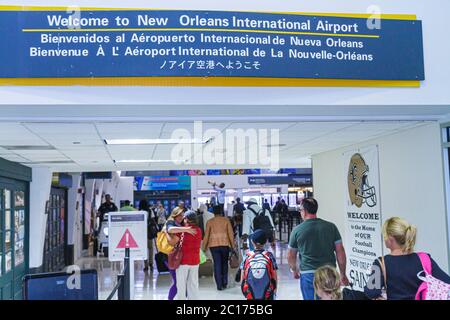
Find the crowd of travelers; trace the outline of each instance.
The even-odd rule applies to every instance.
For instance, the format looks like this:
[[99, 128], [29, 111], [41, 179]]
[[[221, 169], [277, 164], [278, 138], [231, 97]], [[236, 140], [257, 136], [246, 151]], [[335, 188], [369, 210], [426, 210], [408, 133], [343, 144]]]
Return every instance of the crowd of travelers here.
[[[190, 210], [181, 202], [169, 215], [160, 203], [150, 207], [145, 199], [139, 203], [139, 209], [149, 213], [148, 240], [149, 260], [145, 262], [144, 271], [153, 270], [154, 259], [159, 272], [168, 271], [173, 279], [168, 295], [168, 300], [199, 300], [199, 267], [210, 256], [213, 262], [213, 277], [218, 291], [226, 290], [229, 286], [229, 268], [237, 269], [235, 280], [239, 282], [243, 296], [249, 300], [276, 300], [278, 283], [278, 265], [273, 253], [275, 248], [275, 225], [283, 215], [288, 214], [288, 207], [283, 199], [279, 199], [272, 209], [266, 200], [260, 205], [254, 197], [243, 203], [239, 197], [232, 204], [232, 216], [226, 215], [223, 207], [225, 184], [210, 183], [219, 194], [219, 198], [200, 205], [196, 211]], [[299, 289], [303, 300], [450, 300], [450, 276], [443, 271], [429, 254], [414, 251], [417, 229], [399, 216], [390, 218], [383, 223], [382, 231], [385, 247], [391, 252], [376, 259], [367, 274], [368, 281], [363, 291], [354, 290], [347, 276], [347, 257], [340, 233], [335, 224], [318, 217], [319, 202], [311, 197], [305, 197], [299, 207], [301, 222], [290, 233], [288, 249], [288, 264], [293, 277], [299, 280]], [[100, 212], [117, 211], [117, 207], [111, 205], [110, 197]], [[154, 256], [155, 243], [158, 251]], [[129, 203], [124, 206], [128, 211]]]

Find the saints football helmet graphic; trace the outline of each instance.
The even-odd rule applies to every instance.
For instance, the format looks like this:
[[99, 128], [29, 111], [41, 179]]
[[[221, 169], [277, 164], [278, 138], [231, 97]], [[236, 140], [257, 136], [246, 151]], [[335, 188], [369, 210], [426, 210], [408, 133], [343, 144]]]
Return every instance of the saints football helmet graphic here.
[[370, 186], [368, 179], [369, 168], [361, 154], [357, 153], [351, 157], [349, 166], [348, 175], [348, 190], [350, 199], [352, 204], [354, 204], [359, 208], [365, 203], [368, 207], [373, 207], [377, 204], [376, 191], [374, 186]]

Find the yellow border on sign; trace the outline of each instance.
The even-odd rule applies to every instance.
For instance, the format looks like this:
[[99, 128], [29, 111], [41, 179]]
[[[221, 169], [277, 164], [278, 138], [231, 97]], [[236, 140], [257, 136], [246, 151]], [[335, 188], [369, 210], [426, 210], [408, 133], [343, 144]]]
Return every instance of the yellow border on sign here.
[[337, 79], [310, 79], [278, 78], [236, 77], [232, 78], [224, 77], [109, 77], [87, 78], [80, 77], [78, 78], [0, 78], [0, 85], [11, 86], [69, 86], [78, 85], [101, 86], [194, 86], [217, 87], [323, 87], [420, 87], [420, 81], [359, 80]]
[[[78, 7], [82, 11], [133, 11], [138, 10], [161, 11], [210, 11], [231, 12], [254, 13], [280, 14], [293, 15], [319, 16], [324, 17], [335, 17], [358, 18], [378, 18], [388, 20], [416, 20], [417, 16], [414, 14], [378, 14], [339, 13], [332, 13], [298, 12], [282, 12], [260, 11], [251, 11], [209, 10], [166, 9], [148, 8], [129, 8], [85, 7]], [[72, 6], [28, 6], [6, 5], [0, 5], [0, 11], [52, 11], [65, 11], [70, 8], [75, 8]]]
[[[384, 80], [365, 80], [331, 79], [275, 78], [239, 77], [228, 78], [230, 77], [100, 77], [96, 78], [82, 77], [75, 78], [0, 78], [0, 85], [7, 86], [71, 86], [75, 85], [90, 86], [191, 86], [216, 87], [331, 87], [420, 87], [420, 81]], [[218, 10], [196, 10], [199, 11], [211, 11], [234, 12], [257, 13], [313, 16], [328, 17], [359, 18], [378, 18], [384, 20], [416, 20], [417, 16], [413, 14], [364, 14], [297, 12], [240, 11]], [[66, 6], [32, 6], [0, 5], [0, 11], [66, 11], [74, 7]], [[183, 10], [167, 9], [143, 8], [116, 8], [80, 7], [79, 10], [84, 11], [128, 11], [141, 10], [164, 11], [178, 11]]]

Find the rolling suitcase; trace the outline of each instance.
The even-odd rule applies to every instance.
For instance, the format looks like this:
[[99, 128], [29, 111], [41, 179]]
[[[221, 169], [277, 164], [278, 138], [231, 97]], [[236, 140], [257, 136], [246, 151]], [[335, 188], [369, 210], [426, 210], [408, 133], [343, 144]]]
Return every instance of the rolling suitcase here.
[[169, 270], [167, 266], [168, 256], [165, 254], [161, 252], [159, 252], [155, 254], [155, 260], [158, 273], [169, 272]]

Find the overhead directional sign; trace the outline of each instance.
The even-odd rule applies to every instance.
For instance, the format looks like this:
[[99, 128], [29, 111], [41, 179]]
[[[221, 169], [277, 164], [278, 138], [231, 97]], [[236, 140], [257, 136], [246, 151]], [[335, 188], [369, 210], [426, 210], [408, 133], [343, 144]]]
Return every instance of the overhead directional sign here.
[[303, 174], [301, 175], [275, 176], [254, 176], [248, 177], [248, 183], [251, 185], [281, 185], [285, 184], [290, 185], [297, 185], [308, 186], [312, 185], [312, 174]]
[[141, 211], [131, 212], [113, 212], [109, 213], [109, 231], [108, 235], [109, 245], [109, 261], [123, 261], [125, 256], [125, 249], [130, 248], [130, 258], [133, 260], [147, 260], [147, 212]]
[[176, 82], [180, 83], [180, 77], [189, 77], [191, 85], [193, 80], [225, 79], [238, 78], [265, 79], [276, 78], [276, 82], [289, 79], [322, 80], [378, 81], [378, 85], [405, 85], [409, 81], [412, 86], [425, 79], [421, 20], [416, 20], [414, 16], [397, 15], [314, 14], [208, 11], [130, 9], [105, 10], [92, 8], [34, 8], [20, 7], [3, 9], [0, 5], [0, 42], [5, 46], [0, 52], [0, 83], [15, 83], [11, 79], [23, 78], [36, 79], [36, 83], [41, 83], [44, 78], [67, 79], [84, 78], [87, 84], [94, 84], [95, 78], [127, 78], [137, 86], [141, 78], [177, 77]]

